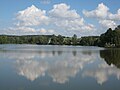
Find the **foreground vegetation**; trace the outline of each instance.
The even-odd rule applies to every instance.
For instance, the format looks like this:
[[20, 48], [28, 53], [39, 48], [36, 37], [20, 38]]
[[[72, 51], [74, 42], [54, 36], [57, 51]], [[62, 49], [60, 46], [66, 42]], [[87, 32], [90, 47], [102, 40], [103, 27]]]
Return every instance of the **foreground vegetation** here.
[[66, 37], [61, 35], [55, 36], [57, 35], [28, 35], [20, 36], [4, 35], [0, 35], [0, 44], [32, 44], [47, 45], [75, 45], [90, 46], [94, 46], [109, 47], [120, 47], [120, 25], [116, 27], [115, 30], [112, 30], [110, 27], [107, 31], [107, 32], [104, 33], [99, 36], [90, 36], [78, 38], [77, 39], [77, 35], [74, 34], [72, 37]]

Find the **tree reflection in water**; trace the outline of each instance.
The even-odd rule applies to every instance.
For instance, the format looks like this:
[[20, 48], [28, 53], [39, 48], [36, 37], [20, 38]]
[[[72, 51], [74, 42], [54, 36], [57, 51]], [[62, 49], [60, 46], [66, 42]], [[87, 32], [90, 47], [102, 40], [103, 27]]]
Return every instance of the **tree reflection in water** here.
[[112, 64], [116, 66], [118, 68], [120, 68], [120, 49], [108, 49], [106, 50], [101, 50], [100, 53], [101, 58], [103, 58], [106, 62], [108, 65], [112, 65]]
[[[23, 76], [32, 81], [36, 80], [36, 79], [44, 77], [48, 77], [52, 78], [52, 81], [58, 83], [63, 84], [70, 81], [71, 78], [76, 78], [76, 75], [80, 74], [79, 75], [79, 79], [81, 80], [84, 78], [94, 78], [97, 82], [97, 83], [102, 85], [105, 81], [106, 82], [113, 76], [119, 80], [120, 80], [120, 50], [118, 49], [110, 49], [102, 50], [99, 48], [84, 47], [74, 48], [76, 47], [71, 48], [65, 47], [60, 47], [56, 46], [55, 49], [48, 46], [44, 47], [46, 48], [41, 48], [37, 50], [33, 48], [32, 50], [27, 49], [13, 50], [1, 50], [0, 53], [1, 58], [6, 58], [9, 60], [14, 60], [15, 64], [16, 71], [18, 75]], [[78, 81], [81, 82], [83, 81]]]

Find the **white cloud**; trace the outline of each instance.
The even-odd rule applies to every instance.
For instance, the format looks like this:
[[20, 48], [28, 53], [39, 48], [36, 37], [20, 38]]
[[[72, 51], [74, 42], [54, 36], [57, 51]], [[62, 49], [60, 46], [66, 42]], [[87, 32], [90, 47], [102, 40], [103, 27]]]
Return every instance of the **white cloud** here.
[[43, 34], [52, 34], [56, 33], [55, 30], [42, 28], [39, 30], [40, 29], [36, 30], [36, 33]]
[[[1, 33], [8, 34], [57, 34], [68, 35], [76, 34], [81, 36], [86, 35], [94, 35], [98, 34], [103, 33], [103, 30], [107, 30], [109, 28], [114, 28], [120, 21], [120, 9], [118, 9], [117, 13], [114, 14], [110, 12], [108, 7], [102, 3], [98, 4], [97, 8], [94, 8], [96, 9], [90, 11], [84, 10], [83, 9], [83, 14], [87, 17], [92, 18], [96, 18], [98, 22], [96, 25], [99, 24], [103, 27], [100, 27], [98, 31], [97, 30], [96, 26], [95, 26], [92, 24], [86, 22], [84, 18], [82, 18], [78, 12], [74, 9], [71, 9], [70, 5], [68, 5], [64, 3], [59, 3], [61, 4], [55, 4], [52, 9], [48, 11], [44, 10], [42, 10], [33, 5], [29, 7], [24, 10], [18, 11], [15, 18], [16, 18], [15, 24], [12, 25], [15, 25], [11, 28], [8, 28], [8, 30], [1, 31]], [[41, 2], [51, 2], [51, 0], [41, 0]]]
[[111, 20], [100, 20], [99, 23], [104, 27], [108, 28], [112, 28], [113, 29], [117, 26], [115, 22]]
[[66, 19], [64, 18], [73, 19], [81, 17], [78, 15], [80, 14], [77, 14], [76, 10], [70, 10], [70, 6], [69, 6], [64, 3], [60, 3], [62, 4], [57, 4], [53, 6], [53, 9], [49, 11], [50, 17], [57, 18], [61, 18], [59, 19], [63, 18]]
[[119, 8], [116, 14], [113, 14], [110, 12], [108, 7], [102, 3], [100, 4], [98, 4], [97, 8], [94, 10], [89, 11], [85, 10], [83, 10], [83, 13], [86, 17], [91, 18], [96, 18], [98, 22], [98, 24], [101, 24], [99, 25], [103, 27], [100, 29], [98, 29], [100, 30], [96, 32], [100, 33], [103, 33], [103, 29], [106, 30], [109, 28], [110, 28], [114, 29], [117, 25], [120, 20], [120, 10]]
[[[57, 4], [53, 6], [53, 9], [49, 11], [49, 17], [50, 17], [52, 22], [59, 28], [63, 29], [64, 30], [68, 30], [69, 32], [73, 31], [75, 33], [74, 31], [79, 31], [81, 33], [85, 32], [86, 30], [86, 32], [90, 30], [92, 31], [93, 30], [94, 32], [95, 28], [92, 24], [88, 24], [87, 25], [82, 17], [80, 17], [80, 15], [75, 11], [77, 10], [71, 10], [69, 5], [64, 4], [66, 3], [60, 3], [62, 4]], [[92, 25], [92, 28], [91, 26]]]
[[90, 17], [100, 19], [106, 19], [115, 21], [119, 21], [120, 19], [120, 10], [119, 8], [116, 14], [113, 14], [110, 12], [108, 7], [102, 3], [101, 4], [100, 3], [96, 9], [91, 11], [83, 10], [83, 14], [87, 17]]
[[[70, 8], [70, 6], [64, 3], [60, 3], [62, 4], [55, 4], [52, 9], [46, 12], [46, 10], [42, 10], [33, 5], [24, 10], [18, 12], [16, 16], [16, 21], [14, 26], [8, 30], [6, 31], [8, 32], [16, 34], [67, 34], [63, 32], [67, 32], [67, 33], [69, 36], [72, 31], [72, 34], [76, 34], [75, 33], [79, 35], [87, 34], [88, 36], [88, 31], [90, 35], [91, 34], [95, 32], [96, 28], [94, 25], [85, 22], [85, 21], [77, 12], [77, 11]], [[45, 29], [48, 28], [49, 28], [49, 30]]]
[[118, 9], [117, 14], [114, 14], [110, 13], [109, 15], [109, 19], [119, 21], [120, 19], [120, 9]]
[[44, 28], [41, 28], [40, 32], [44, 34], [47, 32]]
[[82, 30], [86, 30], [91, 31], [95, 29], [95, 26], [91, 24], [89, 24], [87, 25], [82, 27]]
[[22, 26], [20, 27], [9, 27], [7, 31], [5, 31], [9, 34], [17, 35], [15, 34], [19, 35], [17, 34], [22, 35], [23, 33], [23, 35], [27, 34], [25, 35], [30, 34], [32, 34], [36, 32], [37, 31], [33, 28]]
[[83, 14], [88, 17], [98, 18], [102, 18], [103, 19], [107, 17], [109, 8], [102, 3], [100, 4], [99, 4], [97, 8], [95, 10], [89, 11], [83, 10]]
[[51, 18], [51, 22], [52, 22], [58, 27], [60, 27], [66, 30], [70, 30], [79, 29], [80, 26], [84, 25], [84, 19], [79, 17], [81, 16], [78, 14], [77, 13], [75, 10], [70, 10], [70, 6], [67, 5], [63, 3], [62, 4], [58, 4], [54, 5], [52, 10], [49, 11], [49, 17]]
[[44, 10], [39, 9], [33, 5], [30, 7], [29, 7], [26, 9], [22, 11], [19, 11], [17, 14], [16, 18], [18, 21], [17, 25], [20, 26], [34, 26], [42, 24], [48, 24], [48, 17], [46, 15], [46, 11]]
[[54, 34], [55, 32], [55, 31], [51, 29], [52, 30], [48, 30], [49, 33]]
[[51, 29], [39, 28], [41, 29], [30, 28], [32, 27], [21, 26], [23, 27], [10, 27], [6, 30], [4, 30], [3, 34], [16, 35], [38, 35], [47, 34], [51, 34], [49, 35], [56, 33], [55, 30]]

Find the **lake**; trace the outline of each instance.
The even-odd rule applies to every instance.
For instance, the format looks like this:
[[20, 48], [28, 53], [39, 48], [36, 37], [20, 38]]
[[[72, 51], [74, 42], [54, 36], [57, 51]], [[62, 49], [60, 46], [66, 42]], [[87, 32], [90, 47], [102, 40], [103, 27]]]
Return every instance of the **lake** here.
[[120, 90], [120, 49], [118, 49], [114, 48], [114, 49], [110, 48], [108, 49], [96, 47], [82, 46], [57, 46], [43, 45], [45, 46], [39, 45], [13, 45], [7, 44], [9, 45], [0, 45], [0, 90]]

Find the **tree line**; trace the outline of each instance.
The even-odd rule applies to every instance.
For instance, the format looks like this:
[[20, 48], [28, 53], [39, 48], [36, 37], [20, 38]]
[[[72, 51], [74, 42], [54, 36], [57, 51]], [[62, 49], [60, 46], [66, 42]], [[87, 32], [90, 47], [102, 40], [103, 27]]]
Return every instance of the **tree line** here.
[[32, 44], [47, 45], [75, 45], [90, 46], [94, 46], [109, 47], [120, 47], [120, 25], [118, 26], [113, 30], [110, 28], [104, 33], [99, 36], [89, 36], [78, 38], [76, 34], [75, 34], [71, 37], [61, 36], [63, 35], [57, 35], [57, 36], [53, 34], [54, 35], [25, 35], [21, 36], [9, 35], [0, 35], [0, 44]]
[[0, 35], [0, 44], [32, 44], [47, 45], [85, 45], [86, 47], [86, 45], [90, 46], [88, 45], [92, 46], [97, 44], [96, 43], [95, 41], [100, 37], [98, 36], [94, 36], [84, 37], [78, 38], [76, 34], [75, 34], [71, 37], [67, 37], [60, 35], [55, 36], [57, 35], [28, 35], [20, 36], [4, 35]]

